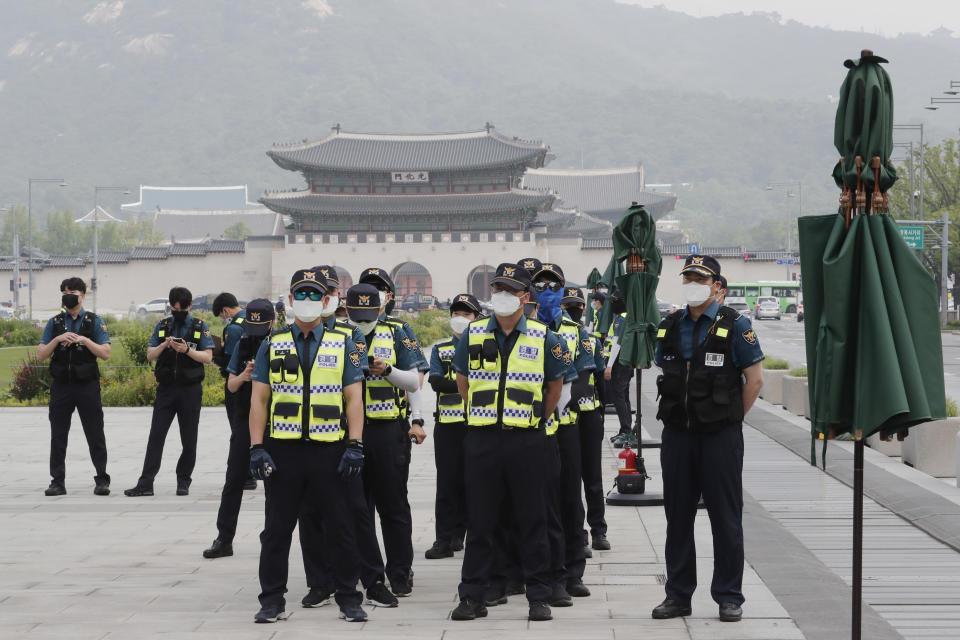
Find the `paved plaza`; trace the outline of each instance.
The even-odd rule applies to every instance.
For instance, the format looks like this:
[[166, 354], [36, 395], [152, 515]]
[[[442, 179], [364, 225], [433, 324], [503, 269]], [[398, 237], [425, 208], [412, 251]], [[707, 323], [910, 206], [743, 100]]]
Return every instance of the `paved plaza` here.
[[[215, 520], [227, 449], [228, 430], [223, 408], [202, 410], [197, 468], [189, 497], [176, 497], [174, 467], [180, 447], [175, 425], [170, 431], [154, 498], [126, 498], [121, 491], [136, 483], [145, 447], [150, 409], [107, 409], [106, 423], [113, 491], [109, 497], [93, 496], [92, 470], [79, 424], [74, 425], [67, 461], [66, 497], [45, 498], [49, 430], [46, 409], [3, 409], [3, 426], [17, 436], [0, 457], [4, 471], [0, 483], [0, 510], [4, 543], [0, 547], [0, 627], [3, 637], [92, 639], [113, 638], [267, 639], [356, 637], [457, 639], [524, 638], [750, 639], [849, 638], [850, 490], [843, 482], [816, 468], [775, 438], [804, 437], [803, 422], [784, 418], [785, 412], [761, 401], [747, 419], [744, 479], [747, 558], [743, 622], [721, 623], [709, 594], [713, 544], [705, 512], [698, 518], [697, 541], [700, 583], [691, 618], [653, 621], [649, 611], [663, 599], [665, 518], [661, 507], [607, 507], [611, 551], [593, 553], [584, 580], [594, 594], [569, 608], [553, 608], [553, 622], [528, 623], [525, 599], [514, 597], [507, 605], [490, 608], [488, 618], [467, 622], [451, 622], [462, 554], [447, 560], [424, 560], [423, 553], [433, 542], [434, 463], [431, 439], [414, 451], [409, 485], [414, 527], [414, 592], [395, 609], [366, 608], [370, 616], [365, 624], [350, 624], [337, 620], [336, 606], [305, 610], [298, 605], [306, 590], [296, 537], [291, 553], [288, 603], [291, 619], [270, 626], [251, 622], [258, 607], [257, 567], [263, 514], [263, 488], [246, 493], [232, 558], [204, 560], [200, 552], [216, 537]], [[865, 638], [960, 638], [960, 557], [954, 550], [871, 500], [867, 500], [865, 579]], [[660, 491], [657, 449], [644, 452], [652, 477], [647, 492]], [[651, 396], [644, 395], [643, 410], [646, 432], [658, 435]], [[603, 455], [611, 484], [616, 467], [616, 450], [607, 446]], [[616, 431], [615, 416], [607, 416], [608, 436]], [[840, 444], [830, 451], [840, 461], [846, 450]], [[902, 548], [905, 544], [917, 548], [915, 557]], [[648, 376], [644, 389], [654, 388]]]

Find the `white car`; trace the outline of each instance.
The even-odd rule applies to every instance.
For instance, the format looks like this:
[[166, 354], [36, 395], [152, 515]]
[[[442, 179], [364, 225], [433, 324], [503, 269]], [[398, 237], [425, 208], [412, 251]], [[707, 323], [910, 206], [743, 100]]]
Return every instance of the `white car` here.
[[775, 301], [767, 300], [758, 303], [755, 317], [758, 321], [765, 318], [770, 318], [780, 320], [781, 318], [781, 312], [779, 303]]
[[169, 310], [169, 302], [167, 298], [161, 298], [157, 299], [154, 299], [142, 304], [137, 307], [137, 314], [144, 315], [148, 313], [154, 313], [167, 314]]
[[14, 318], [15, 313], [13, 307], [5, 305], [0, 305], [0, 319], [10, 319]]

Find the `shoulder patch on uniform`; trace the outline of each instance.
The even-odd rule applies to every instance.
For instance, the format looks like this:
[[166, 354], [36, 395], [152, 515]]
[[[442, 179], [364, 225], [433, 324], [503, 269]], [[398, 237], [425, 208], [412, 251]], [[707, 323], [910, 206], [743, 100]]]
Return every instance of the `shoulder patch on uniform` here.
[[745, 341], [750, 344], [757, 344], [757, 338], [754, 329], [750, 329], [743, 332], [742, 336]]
[[408, 350], [412, 350], [416, 347], [415, 341], [414, 341], [409, 338], [406, 337], [402, 339], [402, 343]]
[[589, 354], [593, 354], [593, 345], [591, 339], [582, 339], [581, 343], [585, 350]]
[[354, 351], [349, 353], [348, 356], [352, 364], [356, 367], [360, 367], [360, 357], [358, 353]]
[[564, 355], [565, 351], [563, 345], [560, 343], [558, 343], [551, 348], [551, 352], [554, 357], [558, 360], [564, 360]]
[[105, 323], [101, 322], [100, 323], [100, 328], [105, 331], [106, 331], [106, 327]]
[[363, 355], [366, 351], [366, 344], [361, 341], [354, 341], [354, 345], [358, 354]]
[[205, 336], [210, 337], [211, 335], [211, 331], [208, 329], [207, 329], [203, 332]]
[[563, 354], [563, 360], [566, 365], [570, 365], [572, 362], [572, 357], [569, 351], [565, 351]]

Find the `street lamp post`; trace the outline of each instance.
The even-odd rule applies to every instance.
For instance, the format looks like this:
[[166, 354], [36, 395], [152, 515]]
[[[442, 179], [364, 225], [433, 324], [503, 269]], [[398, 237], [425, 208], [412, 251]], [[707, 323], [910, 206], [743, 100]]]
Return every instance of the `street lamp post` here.
[[93, 257], [93, 275], [91, 285], [93, 296], [93, 312], [96, 313], [97, 309], [98, 291], [99, 287], [98, 270], [98, 224], [100, 220], [100, 216], [99, 195], [101, 191], [120, 191], [127, 195], [131, 194], [127, 187], [109, 186], [95, 186], [94, 216], [93, 220], [94, 230]]
[[28, 318], [32, 323], [33, 317], [33, 309], [32, 302], [34, 285], [33, 278], [33, 251], [34, 249], [32, 241], [32, 187], [34, 183], [58, 183], [60, 187], [67, 187], [65, 179], [61, 178], [28, 178], [28, 247], [29, 251], [28, 260]]
[[[802, 181], [795, 181], [793, 182], [775, 182], [766, 184], [766, 190], [771, 191], [776, 187], [787, 188], [786, 197], [794, 197], [794, 195], [789, 189], [796, 186], [796, 196], [798, 200], [798, 218], [802, 216]], [[786, 242], [786, 252], [789, 260], [792, 259], [791, 241], [792, 231], [792, 223], [788, 223], [787, 227]], [[786, 281], [791, 281], [791, 276], [792, 267], [787, 261], [786, 266]]]
[[19, 313], [19, 291], [20, 287], [19, 276], [19, 240], [16, 227], [15, 212], [15, 205], [11, 204], [6, 208], [0, 210], [5, 211], [10, 213], [10, 219], [12, 234], [13, 272], [12, 282], [14, 315]]

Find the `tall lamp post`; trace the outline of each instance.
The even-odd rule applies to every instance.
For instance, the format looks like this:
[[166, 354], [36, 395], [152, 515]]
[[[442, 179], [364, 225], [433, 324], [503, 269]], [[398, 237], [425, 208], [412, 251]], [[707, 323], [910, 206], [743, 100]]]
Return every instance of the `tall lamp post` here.
[[32, 224], [32, 186], [36, 183], [57, 183], [61, 187], [66, 187], [67, 185], [64, 178], [28, 178], [28, 269], [28, 318], [32, 323], [33, 317], [33, 309], [32, 302], [34, 285], [33, 276], [33, 261]]
[[[796, 196], [798, 201], [798, 218], [802, 216], [802, 182], [798, 181], [788, 182], [773, 182], [766, 185], [766, 190], [771, 191], [777, 188], [783, 188], [787, 189], [786, 194], [787, 198]], [[792, 223], [788, 223], [787, 227], [786, 242], [786, 251], [788, 256], [788, 260], [792, 259], [791, 239], [792, 233]], [[791, 265], [787, 261], [786, 266], [786, 281], [791, 281]], [[796, 188], [796, 194], [789, 190], [793, 188]]]
[[93, 275], [91, 285], [93, 296], [93, 312], [96, 313], [97, 309], [98, 291], [99, 287], [98, 270], [98, 225], [100, 218], [99, 193], [103, 191], [121, 191], [125, 196], [131, 193], [127, 187], [117, 186], [94, 186], [95, 194], [93, 217], [94, 233], [93, 256]]
[[7, 207], [0, 210], [0, 212], [10, 212], [12, 236], [13, 272], [12, 282], [13, 298], [12, 298], [14, 314], [19, 314], [19, 291], [20, 287], [19, 268], [20, 261], [19, 252], [19, 240], [16, 227], [15, 212], [15, 205], [12, 204]]

